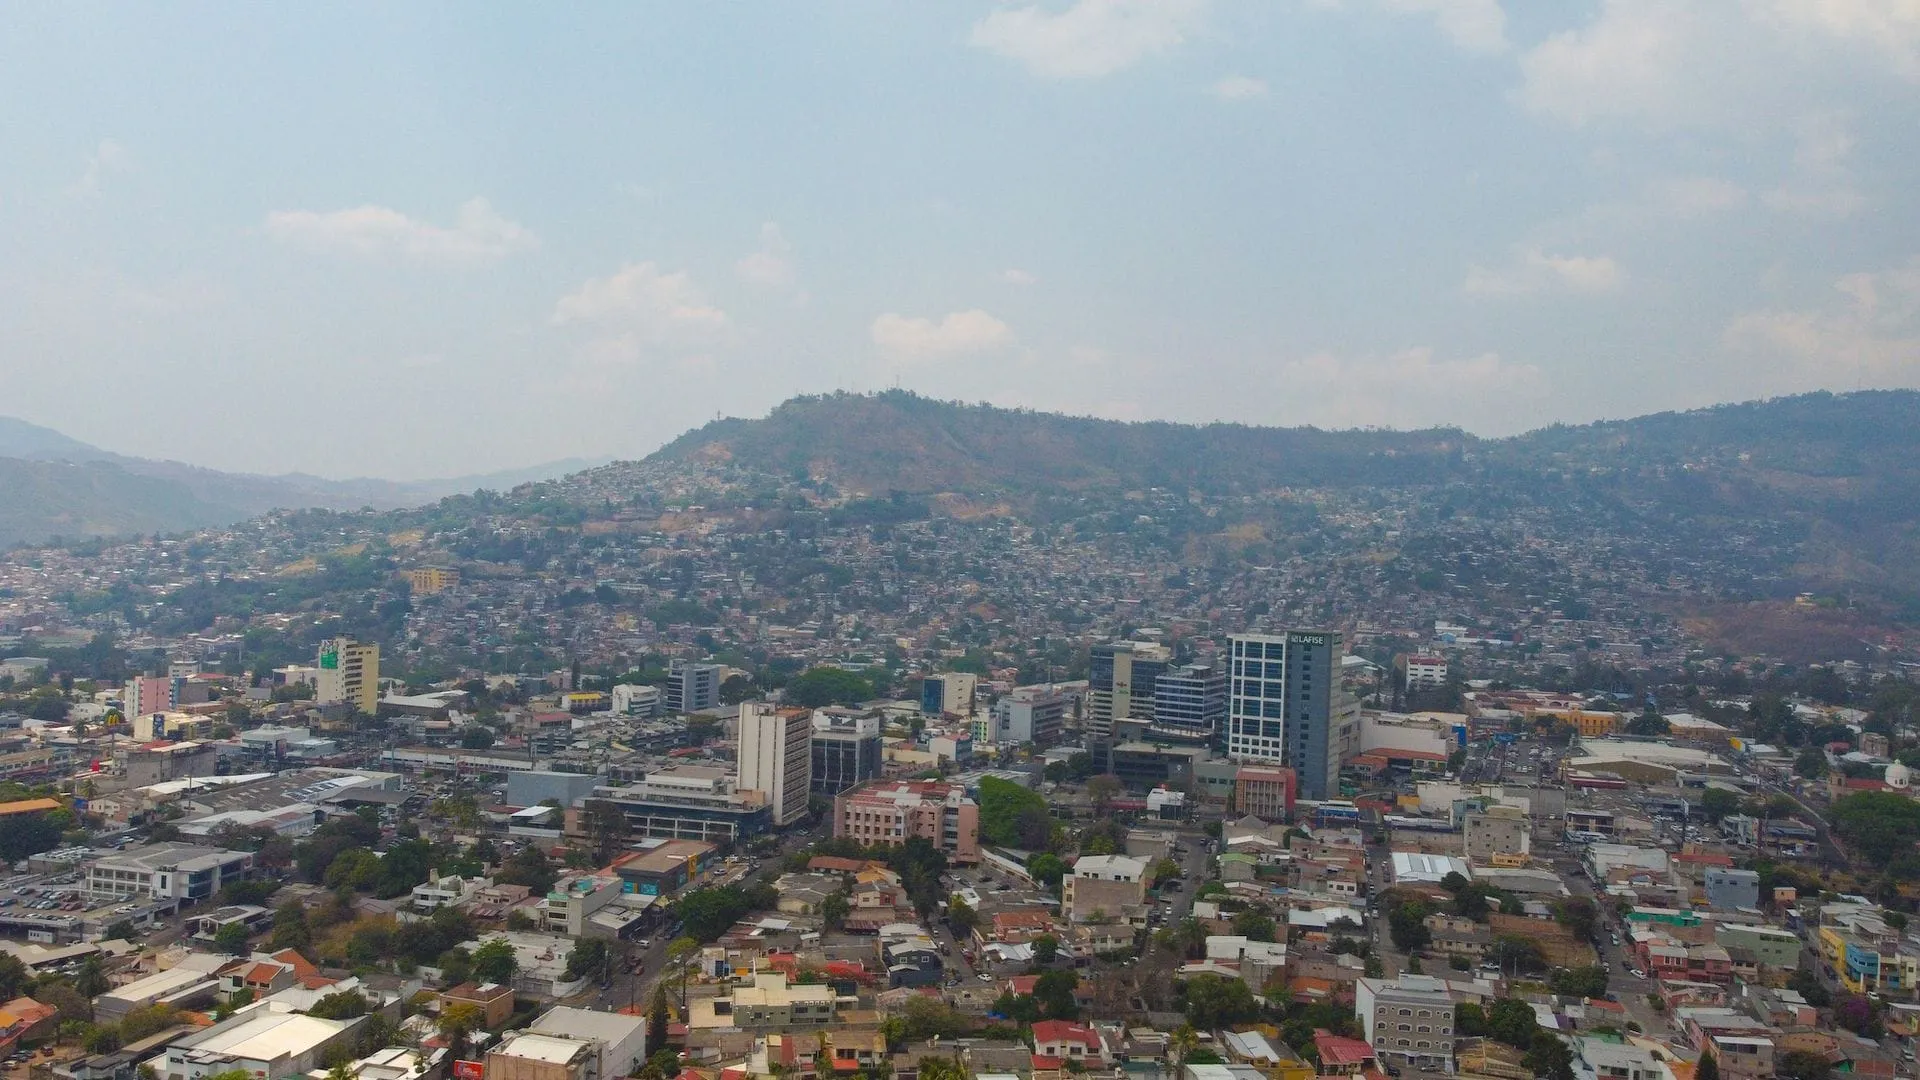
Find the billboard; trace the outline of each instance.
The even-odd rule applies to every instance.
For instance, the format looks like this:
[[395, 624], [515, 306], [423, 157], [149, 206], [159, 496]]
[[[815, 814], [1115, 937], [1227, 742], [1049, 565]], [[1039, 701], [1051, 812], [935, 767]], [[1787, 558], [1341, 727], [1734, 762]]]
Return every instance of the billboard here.
[[479, 1061], [456, 1059], [452, 1065], [452, 1074], [455, 1080], [483, 1080], [485, 1072], [484, 1062]]

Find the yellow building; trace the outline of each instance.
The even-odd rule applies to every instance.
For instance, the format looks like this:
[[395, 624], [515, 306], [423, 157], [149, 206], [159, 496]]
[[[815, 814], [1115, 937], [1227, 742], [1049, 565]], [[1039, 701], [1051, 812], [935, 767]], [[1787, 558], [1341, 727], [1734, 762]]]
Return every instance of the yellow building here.
[[1582, 738], [1599, 738], [1612, 735], [1623, 714], [1603, 711], [1592, 711], [1575, 708], [1532, 708], [1525, 711], [1525, 715], [1535, 723], [1547, 718], [1561, 721], [1573, 727]]
[[315, 702], [319, 704], [348, 703], [361, 713], [371, 716], [377, 712], [379, 672], [379, 647], [375, 644], [365, 644], [342, 638], [322, 642], [318, 652]]
[[460, 573], [457, 569], [438, 567], [408, 569], [405, 574], [414, 596], [426, 596], [436, 594], [458, 585], [460, 581]]

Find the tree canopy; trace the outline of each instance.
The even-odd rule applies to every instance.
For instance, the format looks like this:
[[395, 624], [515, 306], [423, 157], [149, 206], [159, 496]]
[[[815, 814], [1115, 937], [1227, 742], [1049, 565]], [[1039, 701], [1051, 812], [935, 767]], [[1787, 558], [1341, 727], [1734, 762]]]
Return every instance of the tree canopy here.
[[811, 669], [790, 681], [785, 688], [785, 700], [790, 704], [811, 708], [839, 705], [857, 705], [871, 698], [873, 694], [872, 685], [866, 677], [843, 668], [822, 666]]
[[1843, 797], [1830, 804], [1828, 818], [1832, 829], [1858, 857], [1875, 865], [1886, 866], [1899, 857], [1913, 855], [1915, 842], [1920, 839], [1920, 803], [1894, 792], [1865, 791]]
[[[1044, 846], [1045, 838], [1052, 825], [1046, 801], [1039, 793], [1016, 783], [995, 777], [988, 776], [981, 779], [979, 788], [980, 832], [982, 839], [995, 845], [1032, 849]], [[1043, 826], [1039, 843], [1034, 843], [1034, 832], [1031, 823], [1036, 820]]]

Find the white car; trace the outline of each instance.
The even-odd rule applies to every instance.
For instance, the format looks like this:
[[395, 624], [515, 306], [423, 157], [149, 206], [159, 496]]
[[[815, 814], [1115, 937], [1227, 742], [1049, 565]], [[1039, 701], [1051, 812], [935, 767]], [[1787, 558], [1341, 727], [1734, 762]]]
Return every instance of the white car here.
[[988, 973], [982, 972], [977, 975], [978, 979], [983, 982], [993, 982], [993, 976]]

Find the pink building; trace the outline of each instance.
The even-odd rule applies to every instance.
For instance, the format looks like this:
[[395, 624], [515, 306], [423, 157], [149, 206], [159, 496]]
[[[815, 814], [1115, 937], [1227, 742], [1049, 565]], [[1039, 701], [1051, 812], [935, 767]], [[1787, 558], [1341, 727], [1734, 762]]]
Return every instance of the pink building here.
[[955, 862], [974, 863], [979, 862], [978, 807], [967, 795], [963, 785], [934, 781], [877, 781], [844, 793], [835, 798], [834, 837], [852, 839], [864, 845], [900, 846], [911, 836], [925, 837]]

